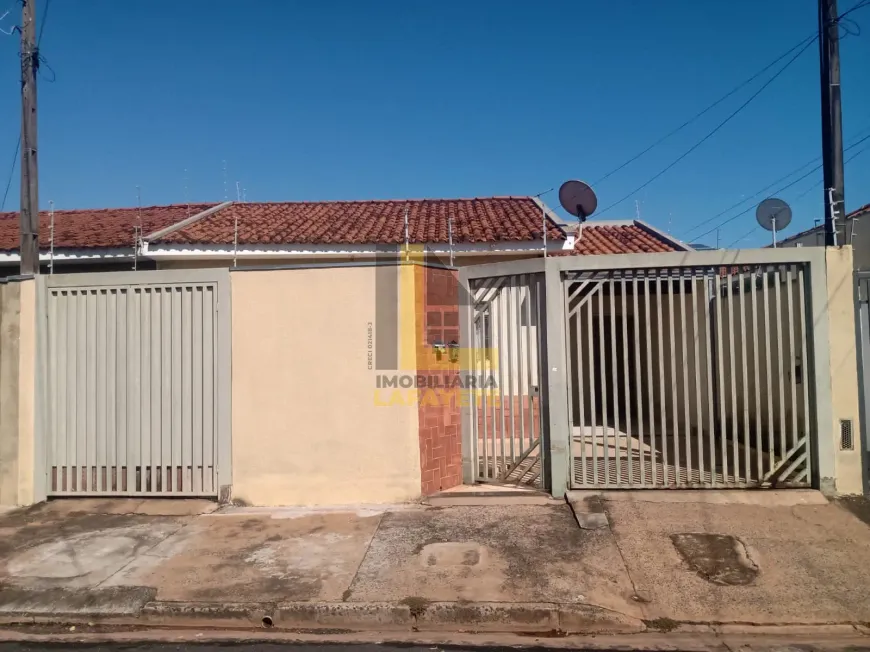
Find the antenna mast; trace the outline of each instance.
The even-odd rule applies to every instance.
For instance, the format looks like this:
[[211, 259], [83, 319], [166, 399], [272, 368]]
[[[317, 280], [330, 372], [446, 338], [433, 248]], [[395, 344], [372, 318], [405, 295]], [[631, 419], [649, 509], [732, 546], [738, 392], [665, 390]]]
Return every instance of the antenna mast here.
[[138, 263], [138, 257], [139, 239], [141, 232], [142, 225], [141, 208], [141, 189], [138, 185], [136, 186], [137, 192], [137, 207], [138, 211], [137, 220], [138, 224], [134, 225], [133, 254], [133, 270], [136, 271]]
[[405, 256], [406, 262], [409, 258], [409, 253], [408, 249], [409, 245], [409, 212], [407, 204], [404, 210], [404, 236]]
[[548, 231], [547, 227], [546, 212], [542, 203], [541, 202], [542, 218], [543, 245], [543, 252], [545, 259], [547, 256], [547, 235]]
[[450, 266], [453, 267], [454, 265], [454, 256], [453, 239], [452, 222], [452, 218], [448, 218], [448, 238], [449, 246]]
[[552, 187], [545, 191], [539, 193], [534, 197], [539, 200], [541, 210], [543, 241], [543, 253], [544, 257], [547, 257], [547, 225], [545, 208], [543, 202], [540, 198], [544, 195], [555, 189]]
[[53, 275], [54, 267], [54, 204], [53, 200], [49, 200], [50, 212], [50, 248], [49, 269], [49, 273]]
[[[237, 266], [238, 233], [238, 208], [234, 206], [234, 232], [233, 255], [233, 267]], [[240, 184], [237, 180], [236, 184], [237, 198], [237, 203], [241, 201], [241, 195]]]
[[228, 195], [227, 172], [227, 165], [226, 160], [223, 160], [223, 181], [224, 197], [224, 201], [228, 201]]

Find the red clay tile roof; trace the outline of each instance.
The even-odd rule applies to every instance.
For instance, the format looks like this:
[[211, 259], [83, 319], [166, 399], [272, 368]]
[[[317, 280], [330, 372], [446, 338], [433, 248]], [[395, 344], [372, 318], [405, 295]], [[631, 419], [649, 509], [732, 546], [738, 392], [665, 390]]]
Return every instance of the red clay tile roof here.
[[[448, 242], [447, 218], [453, 218], [454, 243], [478, 243], [541, 240], [541, 207], [530, 197], [495, 197], [490, 198], [332, 202], [295, 202], [238, 204], [228, 206], [187, 226], [158, 238], [153, 242], [181, 245], [232, 245], [234, 233], [234, 219], [238, 217], [238, 241], [240, 245], [279, 244], [401, 244], [404, 240], [404, 210], [408, 207], [409, 239], [412, 243]], [[140, 219], [140, 210], [136, 208], [55, 211], [55, 248], [131, 248], [134, 229]], [[674, 243], [637, 224], [597, 224], [593, 221], [584, 225], [582, 237], [575, 246], [573, 254], [647, 253], [679, 250]], [[143, 236], [172, 226], [217, 204], [204, 204], [142, 207], [141, 222]], [[18, 212], [0, 213], [0, 251], [15, 251], [19, 246]], [[49, 240], [49, 214], [40, 212], [40, 248], [47, 251]], [[565, 233], [551, 218], [548, 222], [548, 239], [555, 241], [565, 240]]]
[[[533, 199], [526, 197], [494, 197], [490, 198], [325, 202], [293, 202], [237, 204], [227, 207], [184, 228], [161, 237], [155, 242], [177, 244], [232, 244], [234, 240], [234, 220], [238, 217], [238, 244], [243, 245], [274, 244], [399, 244], [404, 242], [404, 212], [408, 210], [409, 238], [410, 243], [448, 243], [448, 217], [453, 219], [453, 239], [455, 243], [469, 243], [542, 240], [542, 209]], [[548, 220], [548, 239], [565, 240], [565, 234], [552, 220]]]
[[583, 225], [581, 238], [575, 242], [574, 252], [567, 252], [562, 255], [591, 255], [670, 252], [684, 250], [679, 248], [671, 241], [637, 224], [611, 225], [588, 222]]
[[[156, 206], [137, 208], [63, 210], [55, 211], [54, 230], [54, 248], [132, 248], [135, 228], [140, 222], [140, 211], [143, 235], [170, 226], [215, 204], [192, 204], [189, 208], [185, 205]], [[0, 213], [0, 251], [17, 251], [20, 245], [19, 212]], [[40, 249], [47, 250], [49, 246], [50, 215], [43, 210], [40, 214]]]

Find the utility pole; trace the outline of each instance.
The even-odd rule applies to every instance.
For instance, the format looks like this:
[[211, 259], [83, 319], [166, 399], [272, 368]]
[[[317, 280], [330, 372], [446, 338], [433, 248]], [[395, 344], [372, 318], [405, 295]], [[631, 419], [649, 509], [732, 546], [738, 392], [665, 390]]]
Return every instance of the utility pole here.
[[839, 29], [838, 21], [837, 0], [819, 0], [819, 33], [822, 135], [824, 182], [824, 201], [825, 215], [824, 222], [825, 246], [833, 246], [837, 244], [836, 223], [838, 217], [842, 223], [845, 215], [841, 97], [840, 84]]
[[20, 54], [21, 64], [21, 97], [22, 101], [21, 148], [21, 176], [20, 221], [21, 240], [20, 249], [20, 270], [22, 275], [31, 275], [39, 273], [39, 211], [38, 188], [37, 135], [37, 100], [36, 77], [39, 63], [38, 59], [39, 55], [35, 38], [35, 0], [22, 0], [22, 17]]

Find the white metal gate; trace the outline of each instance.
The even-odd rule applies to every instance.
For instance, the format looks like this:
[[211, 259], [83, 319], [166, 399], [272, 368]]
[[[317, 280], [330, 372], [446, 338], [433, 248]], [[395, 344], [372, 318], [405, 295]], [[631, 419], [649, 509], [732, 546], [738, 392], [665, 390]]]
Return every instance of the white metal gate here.
[[542, 330], [543, 274], [519, 274], [482, 279], [471, 283], [473, 311], [470, 348], [470, 369], [476, 388], [472, 393], [473, 465], [476, 481], [508, 484], [542, 486], [545, 469], [545, 447], [542, 440], [542, 371], [540, 361]]
[[226, 325], [218, 318], [220, 298], [226, 289], [217, 270], [182, 272], [100, 273], [43, 277], [45, 285], [46, 404], [44, 408], [44, 434], [47, 451], [47, 495], [219, 496], [221, 485], [229, 485], [228, 407], [226, 394]]
[[762, 264], [755, 265], [573, 271], [563, 274], [568, 366], [571, 484], [576, 487], [619, 488], [808, 486], [812, 480], [812, 421], [808, 376], [808, 294], [805, 264]]

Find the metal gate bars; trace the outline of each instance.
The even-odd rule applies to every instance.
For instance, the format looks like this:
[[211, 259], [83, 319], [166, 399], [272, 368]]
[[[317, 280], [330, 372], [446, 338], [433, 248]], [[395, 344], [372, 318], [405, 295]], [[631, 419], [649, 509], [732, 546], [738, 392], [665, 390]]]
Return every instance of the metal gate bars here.
[[476, 386], [470, 393], [473, 452], [472, 464], [476, 481], [541, 486], [545, 469], [545, 459], [542, 442], [542, 372], [539, 353], [542, 347], [543, 274], [521, 274], [488, 278], [470, 282], [473, 324], [470, 330], [469, 370]]
[[808, 486], [811, 482], [811, 397], [809, 392], [806, 266], [802, 264], [759, 264], [755, 265], [568, 271], [563, 273], [570, 439], [571, 486], [622, 488]]
[[47, 398], [44, 406], [47, 459], [46, 494], [55, 496], [70, 495], [219, 496], [219, 470], [229, 451], [225, 419], [219, 393], [225, 381], [219, 365], [221, 341], [218, 316], [219, 283], [205, 272], [152, 272], [86, 274], [47, 277], [45, 291]]

